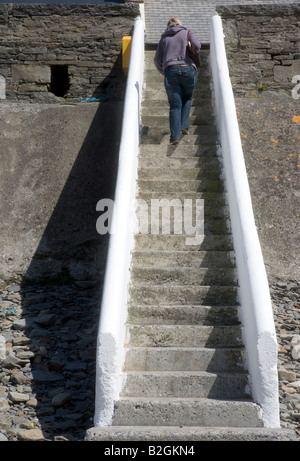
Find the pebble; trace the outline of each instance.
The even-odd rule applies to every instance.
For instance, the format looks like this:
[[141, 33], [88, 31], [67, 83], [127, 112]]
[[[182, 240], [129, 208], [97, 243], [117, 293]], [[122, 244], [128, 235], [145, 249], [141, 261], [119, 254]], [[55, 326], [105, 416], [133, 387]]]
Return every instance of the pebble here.
[[278, 366], [279, 388], [280, 415], [281, 427], [285, 428], [294, 429], [297, 436], [300, 441], [300, 352], [299, 348], [300, 342], [300, 282], [297, 280], [275, 281], [270, 287], [274, 318], [278, 343]]
[[0, 441], [33, 441], [48, 440], [79, 441], [84, 439], [86, 430], [93, 426], [95, 396], [94, 393], [96, 346], [99, 310], [99, 289], [95, 282], [83, 281], [68, 285], [34, 285], [23, 287], [15, 283], [0, 290]]
[[[0, 290], [0, 372], [0, 441], [46, 440], [51, 441], [84, 441], [86, 430], [93, 426], [95, 396], [94, 392], [96, 348], [99, 308], [99, 293], [96, 283], [83, 281], [66, 286], [39, 285], [24, 287], [15, 284]], [[278, 345], [278, 364], [280, 419], [282, 428], [294, 429], [300, 441], [300, 359], [299, 355], [300, 335], [300, 282], [292, 280], [274, 282], [270, 287]]]

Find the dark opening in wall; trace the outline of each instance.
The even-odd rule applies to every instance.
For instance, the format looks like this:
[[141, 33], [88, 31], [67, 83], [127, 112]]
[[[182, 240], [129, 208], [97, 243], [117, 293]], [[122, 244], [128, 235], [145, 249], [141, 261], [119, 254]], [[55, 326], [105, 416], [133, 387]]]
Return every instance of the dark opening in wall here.
[[59, 97], [61, 97], [65, 96], [69, 88], [69, 84], [68, 67], [67, 65], [54, 65], [52, 66], [51, 67], [51, 77], [50, 92]]

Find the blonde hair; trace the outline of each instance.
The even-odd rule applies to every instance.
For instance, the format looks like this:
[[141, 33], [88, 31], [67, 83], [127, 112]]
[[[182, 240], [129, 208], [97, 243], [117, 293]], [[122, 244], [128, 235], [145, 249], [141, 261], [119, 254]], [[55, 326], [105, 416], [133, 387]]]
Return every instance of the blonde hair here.
[[173, 25], [173, 23], [182, 25], [182, 23], [179, 19], [173, 18], [171, 18], [168, 22], [167, 27], [169, 27], [172, 23]]

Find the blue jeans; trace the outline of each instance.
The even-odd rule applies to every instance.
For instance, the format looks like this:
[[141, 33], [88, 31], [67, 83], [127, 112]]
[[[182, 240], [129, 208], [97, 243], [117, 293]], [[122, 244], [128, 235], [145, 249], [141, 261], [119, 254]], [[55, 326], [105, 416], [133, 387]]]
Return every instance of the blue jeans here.
[[198, 78], [197, 71], [194, 66], [182, 66], [174, 65], [167, 67], [164, 76], [164, 83], [167, 94], [170, 107], [169, 113], [170, 133], [171, 131], [170, 142], [181, 139], [181, 129], [189, 130], [189, 120], [193, 91]]

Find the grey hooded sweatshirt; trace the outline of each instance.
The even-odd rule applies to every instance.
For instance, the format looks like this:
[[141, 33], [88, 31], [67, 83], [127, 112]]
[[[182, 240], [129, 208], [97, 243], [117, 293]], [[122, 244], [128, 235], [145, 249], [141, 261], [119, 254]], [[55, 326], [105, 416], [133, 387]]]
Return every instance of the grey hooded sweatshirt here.
[[[160, 73], [164, 74], [165, 69], [170, 65], [183, 64], [194, 65], [192, 61], [187, 54], [187, 37], [188, 29], [177, 23], [172, 23], [165, 31], [162, 35], [156, 50], [156, 53], [154, 59], [155, 66]], [[190, 31], [190, 42], [195, 46], [197, 50], [200, 50], [201, 45], [194, 33]]]

